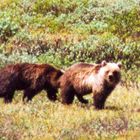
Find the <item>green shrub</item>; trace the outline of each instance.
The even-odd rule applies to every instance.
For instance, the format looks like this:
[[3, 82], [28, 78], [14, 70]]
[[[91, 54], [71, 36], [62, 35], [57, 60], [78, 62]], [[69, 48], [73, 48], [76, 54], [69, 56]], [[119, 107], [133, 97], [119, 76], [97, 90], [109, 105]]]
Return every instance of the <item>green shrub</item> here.
[[4, 65], [9, 63], [20, 62], [28, 62], [51, 63], [59, 67], [65, 68], [79, 61], [93, 63], [98, 63], [104, 60], [116, 62], [121, 61], [123, 65], [123, 81], [133, 82], [134, 83], [140, 81], [139, 75], [140, 71], [139, 69], [140, 57], [140, 41], [139, 43], [140, 35], [140, 11], [139, 0], [112, 0], [114, 1], [108, 0], [70, 0], [52, 0], [54, 1], [46, 0], [33, 0], [35, 1], [27, 0], [6, 0], [0, 4], [0, 58], [1, 62], [0, 65]]
[[22, 54], [17, 52], [13, 52], [13, 53], [9, 55], [5, 54], [4, 53], [0, 54], [0, 67], [4, 66], [8, 64], [21, 63], [26, 62], [33, 63], [37, 62], [37, 58], [35, 56], [27, 54], [26, 52], [22, 52]]
[[131, 36], [136, 33], [139, 32], [140, 32], [140, 12], [139, 7], [134, 7], [133, 9], [129, 10], [122, 11], [118, 12], [119, 11], [113, 11], [112, 16], [108, 17], [107, 20], [108, 26], [110, 31], [118, 36], [123, 40], [125, 40], [130, 36]]
[[77, 2], [76, 1], [62, 0], [52, 0], [54, 1], [46, 0], [41, 0], [43, 1], [37, 0], [34, 5], [34, 6], [33, 10], [38, 13], [43, 14], [47, 14], [49, 11], [52, 15], [53, 14], [57, 16], [63, 13], [67, 13], [66, 14], [74, 11], [77, 6]]
[[7, 41], [9, 37], [11, 37], [15, 35], [19, 29], [20, 27], [19, 28], [19, 23], [13, 20], [13, 19], [9, 13], [8, 14], [5, 12], [1, 13], [0, 14], [0, 41], [3, 42]]

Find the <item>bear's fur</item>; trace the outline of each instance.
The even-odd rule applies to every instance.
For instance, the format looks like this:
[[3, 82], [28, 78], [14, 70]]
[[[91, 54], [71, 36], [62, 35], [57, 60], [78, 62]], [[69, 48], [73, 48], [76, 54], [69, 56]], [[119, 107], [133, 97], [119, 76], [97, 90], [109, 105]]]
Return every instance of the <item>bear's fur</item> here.
[[[52, 66], [48, 64], [40, 64], [18, 63], [20, 64], [15, 64], [9, 65], [1, 69], [0, 70], [0, 97], [4, 97], [5, 104], [6, 103], [12, 102], [13, 97], [15, 90], [24, 90], [24, 92], [23, 101], [27, 101], [32, 100], [32, 99], [36, 94], [42, 90], [46, 90], [47, 91], [47, 95], [50, 100], [55, 101], [57, 97], [56, 95], [58, 87], [59, 87], [58, 81], [59, 77], [64, 73], [61, 70], [57, 69]], [[28, 98], [27, 99], [27, 100], [24, 99]]]
[[121, 78], [120, 72], [121, 64], [117, 63], [108, 63], [105, 61], [104, 61], [100, 64], [93, 64], [81, 63], [72, 65], [72, 66], [65, 71], [65, 72], [61, 77], [59, 81], [60, 81], [60, 88], [62, 99], [62, 103], [66, 104], [70, 104], [73, 102], [74, 98], [75, 95], [81, 103], [88, 103], [88, 101], [83, 98], [83, 96], [92, 92], [93, 94], [93, 96], [95, 108], [100, 109], [104, 108], [104, 105], [107, 98], [118, 83], [120, 80], [120, 76]]

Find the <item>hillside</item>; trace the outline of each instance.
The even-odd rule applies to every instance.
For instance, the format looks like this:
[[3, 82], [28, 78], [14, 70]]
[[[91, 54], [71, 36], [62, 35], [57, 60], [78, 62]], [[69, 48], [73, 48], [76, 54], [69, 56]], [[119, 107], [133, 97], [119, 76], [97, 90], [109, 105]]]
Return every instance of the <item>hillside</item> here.
[[0, 140], [23, 140], [28, 139], [39, 140], [57, 140], [55, 139], [64, 140], [91, 140], [95, 139], [100, 140], [139, 140], [140, 138], [140, 82], [140, 0], [0, 0], [0, 67], [3, 67], [8, 64], [21, 62], [42, 63], [49, 63], [54, 65], [59, 68], [65, 69], [69, 66], [77, 62], [99, 63], [103, 60], [123, 63], [122, 64], [122, 79], [121, 83], [108, 99], [105, 110], [97, 111], [92, 105], [92, 100], [91, 96], [86, 96], [91, 102], [87, 105], [82, 105], [75, 99], [74, 105], [68, 106], [64, 106], [58, 101], [55, 103], [51, 103], [45, 96], [44, 91], [33, 99], [31, 103], [27, 104], [23, 104], [21, 100], [23, 93], [17, 91], [12, 104], [6, 105], [3, 102], [0, 98]]
[[52, 0], [54, 1], [46, 0], [41, 1], [39, 0], [30, 1], [32, 0], [4, 0], [0, 5], [0, 55], [1, 65], [4, 65], [8, 63], [23, 62], [27, 61], [32, 62], [47, 63], [45, 62], [52, 63], [59, 67], [66, 67], [76, 62], [82, 61], [89, 62], [94, 62], [98, 63], [104, 59], [108, 61], [112, 61], [116, 62], [121, 61], [124, 67], [124, 82], [127, 80], [131, 80], [131, 82], [138, 81], [140, 78], [139, 76], [140, 56], [140, 0], [102, 0], [101, 1], [95, 0], [78, 0], [74, 1], [64, 0]]

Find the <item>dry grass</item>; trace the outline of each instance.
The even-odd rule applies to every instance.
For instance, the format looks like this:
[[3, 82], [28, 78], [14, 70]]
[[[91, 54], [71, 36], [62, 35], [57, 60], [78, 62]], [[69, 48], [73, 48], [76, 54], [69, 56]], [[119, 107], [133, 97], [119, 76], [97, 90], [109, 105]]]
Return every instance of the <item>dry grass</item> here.
[[21, 94], [17, 94], [12, 104], [4, 105], [1, 99], [0, 106], [1, 104], [0, 117], [0, 139], [5, 140], [19, 140], [19, 139], [23, 140], [27, 139], [38, 140], [38, 139], [43, 140], [47, 139], [53, 140], [57, 139], [72, 140], [70, 139], [77, 140], [97, 139], [106, 140], [111, 139], [116, 140], [135, 139], [135, 140], [140, 138], [139, 132], [140, 130], [140, 95], [138, 89], [131, 89], [127, 90], [127, 88], [117, 87], [113, 94], [108, 98], [105, 109], [100, 111], [95, 110], [92, 105], [92, 101], [91, 96], [87, 96], [91, 102], [87, 105], [80, 104], [76, 99], [73, 105], [67, 106], [62, 105], [60, 102], [53, 103], [47, 100], [43, 92], [34, 98], [32, 102], [28, 104], [23, 104], [21, 100]]

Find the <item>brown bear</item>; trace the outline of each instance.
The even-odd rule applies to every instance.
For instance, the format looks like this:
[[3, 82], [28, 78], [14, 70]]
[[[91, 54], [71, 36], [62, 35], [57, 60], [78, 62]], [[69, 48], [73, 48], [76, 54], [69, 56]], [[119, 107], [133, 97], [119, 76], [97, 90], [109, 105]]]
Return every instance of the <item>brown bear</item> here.
[[88, 103], [88, 101], [87, 100], [83, 98], [83, 96], [92, 92], [93, 94], [94, 104], [96, 109], [103, 109], [104, 107], [105, 102], [107, 98], [118, 83], [120, 80], [121, 75], [120, 72], [121, 64], [119, 63], [107, 63], [106, 61], [102, 61], [102, 63], [100, 64], [93, 64], [81, 63], [72, 65], [71, 67], [67, 69], [63, 75], [61, 77], [59, 81], [60, 83], [60, 88], [62, 99], [62, 103], [66, 104], [70, 104], [73, 102], [74, 98], [75, 95], [81, 103]]
[[[24, 90], [24, 92], [23, 101], [27, 101], [32, 100], [32, 99], [36, 94], [42, 90], [46, 90], [47, 91], [47, 95], [50, 100], [55, 101], [57, 97], [56, 95], [58, 87], [59, 87], [58, 80], [63, 73], [61, 70], [57, 69], [52, 66], [48, 64], [36, 64], [22, 63], [18, 63], [20, 64], [15, 64], [9, 65], [1, 69], [0, 70], [0, 97], [4, 97], [5, 104], [6, 103], [12, 102], [12, 100], [15, 90]], [[28, 98], [27, 99], [27, 100], [24, 99]]]

